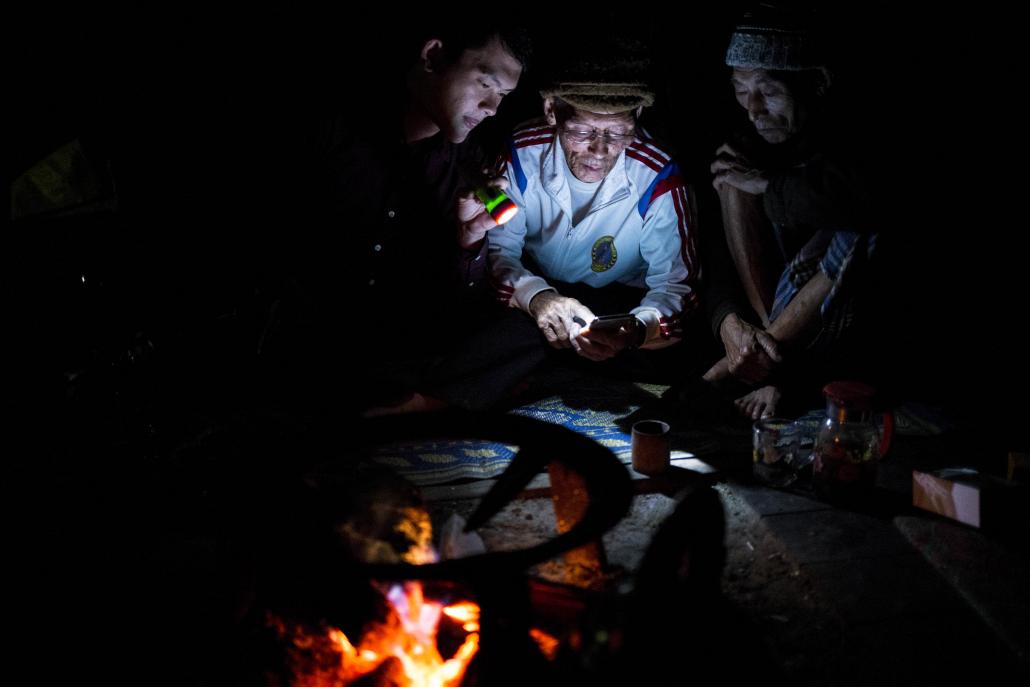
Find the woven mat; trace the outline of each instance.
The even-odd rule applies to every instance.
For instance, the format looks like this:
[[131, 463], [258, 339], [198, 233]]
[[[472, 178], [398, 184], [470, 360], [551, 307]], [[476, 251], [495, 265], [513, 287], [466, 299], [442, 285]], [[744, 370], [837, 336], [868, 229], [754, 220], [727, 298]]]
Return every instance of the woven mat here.
[[[642, 405], [656, 401], [668, 387], [659, 385], [586, 378], [552, 377], [539, 384], [528, 394], [532, 399], [507, 412], [560, 425], [589, 437], [612, 450], [625, 464], [630, 462], [630, 436], [617, 423], [640, 409]], [[466, 479], [489, 479], [501, 474], [517, 452], [517, 446], [481, 440], [427, 440], [389, 444], [380, 447], [371, 459], [375, 462], [387, 466], [417, 485], [424, 486]]]

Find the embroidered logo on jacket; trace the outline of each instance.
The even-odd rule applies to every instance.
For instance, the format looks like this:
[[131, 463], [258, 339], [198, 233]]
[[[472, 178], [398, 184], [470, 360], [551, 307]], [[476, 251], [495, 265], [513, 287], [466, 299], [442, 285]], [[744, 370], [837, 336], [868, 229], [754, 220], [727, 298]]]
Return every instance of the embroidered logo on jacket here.
[[618, 256], [613, 236], [603, 236], [594, 243], [591, 250], [591, 256], [592, 260], [591, 269], [595, 272], [603, 272], [614, 266], [617, 260]]

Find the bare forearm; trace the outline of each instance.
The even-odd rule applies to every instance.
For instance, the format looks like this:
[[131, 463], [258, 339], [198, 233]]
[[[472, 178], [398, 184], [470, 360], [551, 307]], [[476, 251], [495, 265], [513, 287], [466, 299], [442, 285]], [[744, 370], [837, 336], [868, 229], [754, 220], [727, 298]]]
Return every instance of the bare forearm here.
[[781, 314], [766, 330], [778, 341], [792, 348], [797, 348], [805, 345], [815, 336], [821, 325], [821, 306], [831, 290], [833, 283], [822, 271], [818, 271], [802, 288]]
[[761, 201], [761, 196], [750, 195], [730, 186], [723, 186], [719, 193], [727, 245], [750, 305], [762, 320], [763, 325], [768, 325], [768, 314], [772, 299], [776, 276], [769, 270], [766, 255], [768, 250], [765, 244], [771, 234]]

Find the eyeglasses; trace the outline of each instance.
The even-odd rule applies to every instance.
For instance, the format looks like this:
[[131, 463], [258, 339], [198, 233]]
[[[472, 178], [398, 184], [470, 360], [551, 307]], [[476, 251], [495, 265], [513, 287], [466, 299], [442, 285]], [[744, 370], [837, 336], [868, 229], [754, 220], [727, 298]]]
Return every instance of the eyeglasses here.
[[612, 133], [607, 130], [601, 131], [595, 128], [585, 129], [579, 129], [563, 128], [564, 133], [568, 139], [575, 143], [585, 143], [599, 137], [607, 144], [612, 145], [628, 145], [635, 137], [635, 131], [631, 131], [626, 133]]

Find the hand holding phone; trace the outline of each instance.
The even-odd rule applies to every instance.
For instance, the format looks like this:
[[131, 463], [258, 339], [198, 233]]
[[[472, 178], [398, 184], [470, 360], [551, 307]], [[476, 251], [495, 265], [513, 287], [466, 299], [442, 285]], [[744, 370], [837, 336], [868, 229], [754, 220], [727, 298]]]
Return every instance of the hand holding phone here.
[[643, 341], [646, 331], [644, 324], [633, 314], [619, 314], [603, 316], [596, 318], [585, 328], [581, 331], [580, 336], [595, 347], [611, 349], [606, 358], [619, 351], [639, 346]]
[[629, 333], [635, 333], [638, 320], [635, 315], [629, 314], [618, 314], [596, 317], [583, 331], [584, 335], [593, 332], [620, 333], [624, 334]]

